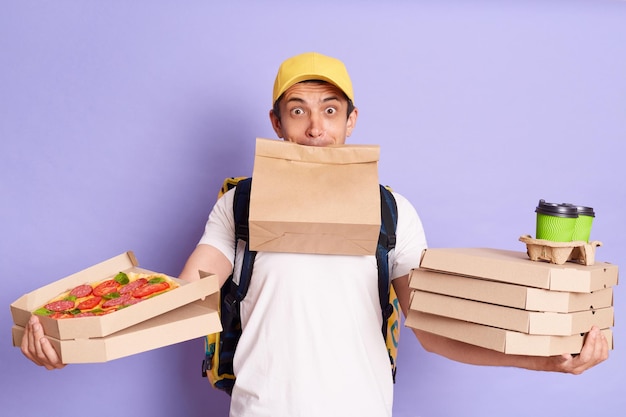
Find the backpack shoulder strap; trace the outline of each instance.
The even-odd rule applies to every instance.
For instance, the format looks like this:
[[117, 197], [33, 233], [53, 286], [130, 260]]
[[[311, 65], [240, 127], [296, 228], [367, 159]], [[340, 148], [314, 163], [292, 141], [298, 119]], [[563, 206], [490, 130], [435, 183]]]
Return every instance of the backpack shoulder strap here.
[[380, 185], [381, 203], [381, 235], [379, 238], [379, 243], [386, 247], [390, 250], [395, 248], [396, 240], [397, 216], [397, 204], [390, 188]]
[[249, 229], [248, 224], [251, 186], [252, 178], [247, 178], [238, 182], [235, 192], [233, 207], [235, 223], [236, 245], [238, 240], [243, 240], [245, 243], [245, 248], [243, 254], [243, 261], [238, 285], [236, 287], [236, 291], [234, 295], [236, 300], [241, 302], [247, 293], [254, 263], [257, 252], [249, 250]]
[[254, 262], [256, 251], [249, 251], [249, 230], [248, 226], [249, 208], [251, 184], [251, 178], [240, 178], [232, 185], [235, 187], [233, 205], [233, 209], [235, 232], [235, 256], [236, 258], [239, 239], [245, 241], [245, 248], [243, 252], [243, 258], [242, 267], [238, 284], [232, 283], [232, 274], [228, 280], [227, 290], [224, 295], [222, 307], [229, 312], [232, 320], [239, 317], [239, 304], [244, 298], [247, 292]]
[[395, 199], [391, 191], [384, 186], [380, 185], [381, 209], [381, 226], [376, 253], [376, 257], [378, 268], [378, 274], [379, 296], [383, 319], [383, 324], [382, 331], [386, 340], [387, 335], [387, 321], [393, 312], [393, 307], [390, 303], [389, 299], [390, 287], [388, 253], [395, 248], [396, 240], [397, 214], [397, 207]]
[[381, 211], [381, 225], [376, 254], [378, 273], [379, 296], [382, 318], [382, 327], [381, 327], [383, 338], [388, 350], [391, 367], [392, 378], [395, 384], [397, 366], [396, 361], [399, 335], [398, 331], [399, 321], [399, 303], [390, 281], [390, 269], [388, 257], [388, 252], [395, 248], [396, 242], [397, 219], [398, 215], [396, 202], [390, 188], [380, 185]]
[[251, 183], [252, 178], [246, 178], [241, 180], [237, 183], [234, 196], [233, 207], [235, 226], [236, 239], [241, 239], [247, 242], [249, 235], [248, 223], [250, 199]]
[[243, 177], [232, 177], [226, 179], [223, 186], [218, 195], [218, 199], [225, 193], [234, 188], [233, 212], [235, 227], [235, 256], [239, 256], [236, 251], [240, 239], [246, 242], [243, 258], [243, 265], [238, 286], [233, 280], [233, 274], [231, 274], [222, 287], [220, 293], [220, 302], [219, 306], [220, 318], [223, 330], [218, 333], [207, 335], [205, 343], [205, 358], [202, 363], [202, 376], [208, 377], [214, 387], [224, 391], [230, 395], [234, 384], [233, 358], [241, 333], [240, 310], [240, 303], [246, 295], [256, 252], [249, 251], [248, 242], [248, 221], [251, 179]]

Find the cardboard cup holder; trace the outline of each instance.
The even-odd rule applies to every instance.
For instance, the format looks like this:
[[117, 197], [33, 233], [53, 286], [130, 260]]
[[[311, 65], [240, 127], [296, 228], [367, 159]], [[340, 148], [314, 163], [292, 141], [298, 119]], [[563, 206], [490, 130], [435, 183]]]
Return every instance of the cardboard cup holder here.
[[528, 235], [523, 235], [518, 239], [526, 245], [529, 258], [533, 261], [539, 261], [544, 260], [556, 264], [561, 265], [568, 261], [576, 262], [585, 265], [593, 265], [595, 261], [595, 252], [597, 247], [602, 245], [601, 241], [584, 242], [586, 241], [557, 242], [541, 239], [535, 239]]

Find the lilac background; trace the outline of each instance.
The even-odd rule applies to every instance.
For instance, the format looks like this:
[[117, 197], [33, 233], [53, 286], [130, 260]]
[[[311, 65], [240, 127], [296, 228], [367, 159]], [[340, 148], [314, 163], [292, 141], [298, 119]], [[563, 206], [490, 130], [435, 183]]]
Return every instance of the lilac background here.
[[[118, 398], [117, 415], [186, 416], [227, 416], [227, 396], [212, 390], [199, 373], [203, 342], [197, 340], [102, 364], [72, 366], [50, 373], [29, 363], [11, 343], [9, 304], [26, 292], [132, 248], [143, 266], [176, 275], [201, 234], [206, 216], [224, 176], [251, 174], [254, 137], [274, 137], [267, 116], [277, 64], [290, 55], [314, 49], [343, 59], [352, 74], [360, 118], [351, 142], [382, 144], [381, 180], [407, 196], [421, 213], [431, 247], [484, 246], [523, 250], [519, 235], [534, 232], [534, 208], [540, 198], [594, 206], [597, 216], [591, 238], [603, 241], [596, 258], [626, 266], [624, 160], [626, 93], [626, 1], [318, 1], [313, 3], [174, 1], [3, 1], [0, 5], [0, 275], [3, 282], [0, 347], [0, 411], [7, 416], [39, 416], [65, 409], [68, 400], [95, 417], [109, 415], [113, 397]], [[406, 328], [402, 333], [394, 416], [546, 416], [617, 415], [626, 408], [624, 381], [624, 290], [618, 286], [615, 291], [616, 347], [609, 361], [579, 377], [501, 368], [480, 368], [455, 363], [424, 352]]]

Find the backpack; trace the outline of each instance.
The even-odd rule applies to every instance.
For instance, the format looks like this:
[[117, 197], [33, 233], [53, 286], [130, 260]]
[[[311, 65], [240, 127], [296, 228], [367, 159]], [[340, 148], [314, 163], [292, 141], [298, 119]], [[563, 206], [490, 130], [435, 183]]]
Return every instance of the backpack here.
[[[246, 295], [252, 272], [256, 252], [249, 249], [248, 236], [248, 222], [249, 200], [252, 178], [240, 177], [226, 178], [217, 198], [236, 186], [233, 206], [235, 222], [235, 247], [240, 239], [245, 243], [241, 273], [238, 285], [234, 283], [232, 274], [226, 281], [220, 290], [219, 314], [223, 330], [219, 333], [210, 334], [205, 337], [205, 356], [202, 362], [202, 376], [208, 378], [213, 387], [231, 394], [235, 379], [233, 368], [234, 353], [241, 333], [240, 310], [240, 303]], [[395, 383], [397, 353], [399, 338], [399, 302], [389, 278], [388, 252], [395, 247], [397, 219], [397, 207], [390, 188], [380, 185], [381, 201], [381, 226], [376, 253], [378, 272], [379, 297], [383, 321], [381, 331], [387, 347], [390, 361], [392, 376]]]

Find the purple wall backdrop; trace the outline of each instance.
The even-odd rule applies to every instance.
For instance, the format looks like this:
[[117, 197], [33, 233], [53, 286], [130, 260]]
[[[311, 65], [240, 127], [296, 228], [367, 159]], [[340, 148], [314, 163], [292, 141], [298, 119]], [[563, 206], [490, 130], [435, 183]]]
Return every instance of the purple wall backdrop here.
[[[143, 266], [176, 275], [200, 236], [206, 216], [224, 176], [251, 174], [254, 137], [274, 137], [267, 116], [276, 66], [289, 55], [314, 50], [342, 58], [351, 70], [361, 117], [351, 143], [382, 144], [381, 180], [407, 196], [420, 212], [432, 247], [484, 246], [523, 250], [519, 235], [534, 232], [534, 208], [540, 198], [594, 206], [597, 216], [591, 239], [602, 240], [597, 259], [626, 266], [624, 143], [626, 132], [626, 1], [321, 1], [304, 5], [284, 2], [114, 1], [1, 2], [0, 9], [0, 272], [3, 285], [1, 323], [0, 410], [7, 416], [38, 416], [66, 409], [67, 400], [94, 416], [110, 415], [111, 394], [123, 405], [122, 415], [181, 416], [227, 416], [227, 396], [212, 390], [198, 372], [203, 343], [198, 340], [102, 364], [73, 366], [51, 373], [30, 363], [11, 345], [9, 304], [25, 292], [132, 248]], [[626, 407], [624, 380], [624, 289], [615, 290], [616, 346], [608, 362], [579, 377], [500, 368], [481, 368], [454, 363], [424, 352], [406, 328], [402, 334], [394, 417], [619, 415]]]

